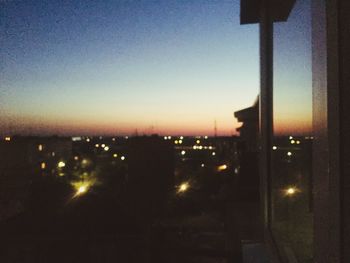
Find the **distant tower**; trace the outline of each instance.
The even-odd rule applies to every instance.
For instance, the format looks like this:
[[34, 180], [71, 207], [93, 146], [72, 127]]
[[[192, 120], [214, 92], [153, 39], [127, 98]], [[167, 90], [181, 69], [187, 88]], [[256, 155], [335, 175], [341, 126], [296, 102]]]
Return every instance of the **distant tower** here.
[[217, 122], [215, 118], [214, 123], [214, 136], [216, 139], [217, 135]]

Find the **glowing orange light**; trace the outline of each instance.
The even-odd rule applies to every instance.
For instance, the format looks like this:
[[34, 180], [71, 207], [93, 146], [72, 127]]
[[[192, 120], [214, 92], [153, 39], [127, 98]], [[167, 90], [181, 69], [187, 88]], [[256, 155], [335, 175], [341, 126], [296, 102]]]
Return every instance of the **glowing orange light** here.
[[225, 164], [218, 166], [217, 170], [220, 171], [221, 171], [225, 170], [229, 167]]

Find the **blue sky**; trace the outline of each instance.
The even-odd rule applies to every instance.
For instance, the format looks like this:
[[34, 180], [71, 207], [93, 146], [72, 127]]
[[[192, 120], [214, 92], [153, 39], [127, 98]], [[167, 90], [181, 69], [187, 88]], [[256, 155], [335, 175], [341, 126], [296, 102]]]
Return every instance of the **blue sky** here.
[[1, 9], [0, 91], [2, 133], [73, 134], [97, 134], [132, 133], [136, 129], [141, 133], [156, 132], [162, 134], [212, 134], [216, 118], [219, 134], [232, 134], [237, 126], [232, 112], [251, 105], [257, 96], [259, 84], [258, 25], [239, 25], [239, 1], [215, 0], [165, 1], [145, 0], [85, 1], [3, 1]]

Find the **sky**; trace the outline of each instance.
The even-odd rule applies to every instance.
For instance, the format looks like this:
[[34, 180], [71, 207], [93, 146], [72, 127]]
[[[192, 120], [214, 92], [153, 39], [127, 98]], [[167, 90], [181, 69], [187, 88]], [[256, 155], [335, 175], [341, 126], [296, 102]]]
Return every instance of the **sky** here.
[[312, 135], [312, 50], [311, 37], [311, 0], [297, 0], [295, 5], [286, 22], [275, 23], [274, 28], [274, 70], [274, 101], [273, 105], [274, 117], [274, 134], [281, 135], [287, 134], [294, 135]]
[[259, 42], [257, 25], [239, 25], [239, 0], [76, 0], [72, 1], [48, 0], [2, 0], [0, 4], [0, 122], [1, 134], [26, 134], [93, 135], [132, 134], [137, 130], [139, 134], [200, 135], [213, 135], [216, 119], [218, 135], [231, 135], [239, 125], [232, 112], [251, 106], [258, 95], [259, 83]]

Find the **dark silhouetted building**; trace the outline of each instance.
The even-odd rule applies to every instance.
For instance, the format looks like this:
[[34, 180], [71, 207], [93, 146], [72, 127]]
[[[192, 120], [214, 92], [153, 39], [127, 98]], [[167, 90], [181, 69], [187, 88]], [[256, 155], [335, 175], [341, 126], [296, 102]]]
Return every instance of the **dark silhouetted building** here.
[[259, 98], [257, 98], [253, 106], [248, 108], [243, 109], [235, 112], [233, 116], [239, 120], [237, 121], [242, 123], [242, 125], [236, 130], [240, 133], [240, 137], [243, 142], [244, 142], [246, 150], [250, 152], [256, 152], [257, 150], [258, 141], [259, 125]]
[[173, 186], [174, 176], [174, 150], [171, 142], [163, 140], [163, 138], [156, 136], [152, 136], [150, 137], [137, 137], [129, 138], [127, 147], [128, 151], [127, 158], [128, 167], [127, 188], [128, 202], [130, 202], [130, 210], [135, 210], [134, 214], [141, 217], [144, 220], [151, 220], [160, 215], [163, 211], [167, 202], [167, 198]]

